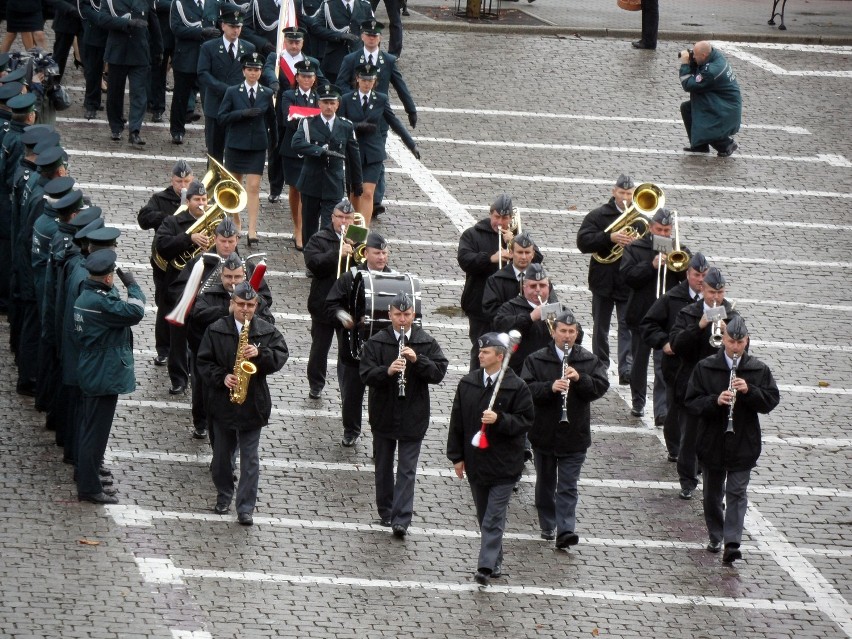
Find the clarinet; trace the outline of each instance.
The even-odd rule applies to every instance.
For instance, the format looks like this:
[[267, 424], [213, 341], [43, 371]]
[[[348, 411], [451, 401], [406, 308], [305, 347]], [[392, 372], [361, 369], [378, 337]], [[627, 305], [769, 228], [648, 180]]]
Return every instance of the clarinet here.
[[[404, 399], [406, 396], [406, 389], [405, 368], [399, 373], [398, 382], [398, 398]], [[401, 335], [399, 341], [399, 346], [398, 359], [404, 359], [402, 353], [403, 349], [405, 346], [405, 334], [404, 332], [405, 328], [403, 325]]]
[[[568, 387], [562, 393], [562, 411], [560, 419], [560, 424], [568, 425], [569, 421], [567, 410], [568, 396]], [[570, 387], [570, 381], [566, 377], [569, 366], [569, 353], [567, 349], [564, 352], [562, 367], [562, 377], [567, 381]]]
[[732, 364], [729, 381], [729, 387], [728, 389], [732, 394], [731, 402], [729, 406], [727, 421], [726, 433], [735, 433], [733, 422], [733, 413], [737, 392], [733, 385], [739, 361], [739, 355], [734, 354], [732, 358]]

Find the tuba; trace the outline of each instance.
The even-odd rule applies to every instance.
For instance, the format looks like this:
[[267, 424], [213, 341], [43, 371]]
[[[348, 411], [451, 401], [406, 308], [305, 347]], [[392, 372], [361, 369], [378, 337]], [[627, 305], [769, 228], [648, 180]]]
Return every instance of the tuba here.
[[251, 319], [246, 319], [243, 324], [239, 337], [233, 373], [238, 379], [238, 385], [230, 390], [230, 402], [237, 404], [243, 404], [246, 400], [248, 388], [251, 376], [257, 372], [257, 366], [243, 357], [242, 352], [248, 341], [249, 330]]
[[[633, 203], [614, 221], [603, 231], [607, 233], [622, 232], [634, 239], [638, 239], [648, 234], [650, 225], [648, 221], [665, 202], [665, 197], [662, 189], [651, 183], [642, 183], [634, 190]], [[603, 264], [611, 264], [619, 260], [623, 255], [624, 247], [620, 245], [614, 245], [607, 254], [595, 253], [591, 256], [596, 261]]]
[[[350, 269], [352, 261], [357, 265], [362, 264], [365, 260], [365, 243], [369, 230], [366, 225], [365, 217], [357, 211], [354, 215], [354, 221], [350, 226], [342, 228], [341, 238], [339, 248], [337, 278]], [[347, 255], [345, 261], [343, 258], [343, 247], [347, 239], [354, 248], [354, 254], [351, 256]]]

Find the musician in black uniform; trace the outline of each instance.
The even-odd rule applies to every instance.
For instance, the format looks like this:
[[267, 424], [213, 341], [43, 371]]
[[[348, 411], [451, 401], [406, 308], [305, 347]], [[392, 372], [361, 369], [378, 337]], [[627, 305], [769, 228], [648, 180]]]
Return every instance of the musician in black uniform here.
[[[258, 447], [262, 427], [268, 423], [272, 406], [267, 380], [267, 376], [279, 371], [287, 361], [289, 353], [283, 335], [273, 326], [256, 315], [258, 295], [246, 281], [235, 288], [228, 316], [216, 321], [207, 329], [198, 350], [198, 368], [206, 388], [205, 393], [212, 424], [215, 431], [213, 459], [211, 466], [212, 479], [217, 491], [215, 511], [218, 515], [227, 513], [234, 495], [232, 459], [238, 447], [240, 452], [240, 477], [236, 493], [238, 521], [243, 525], [252, 525], [259, 478], [259, 464]], [[231, 392], [239, 385], [239, 378], [234, 373], [243, 330], [246, 322], [250, 322], [242, 348], [239, 352], [240, 358], [255, 365], [257, 371], [248, 377], [246, 395], [243, 404], [231, 401]]]
[[661, 370], [666, 389], [667, 411], [663, 432], [669, 462], [676, 462], [680, 445], [680, 405], [674, 401], [675, 381], [679, 361], [672, 351], [669, 341], [669, 335], [679, 312], [686, 305], [702, 299], [702, 283], [709, 266], [704, 255], [697, 251], [692, 257], [686, 272], [686, 280], [670, 290], [653, 304], [642, 320], [640, 325], [644, 341], [650, 348], [660, 350], [662, 354]]
[[[631, 336], [625, 319], [627, 308], [628, 291], [621, 279], [618, 260], [608, 264], [598, 262], [593, 256], [589, 262], [588, 284], [592, 295], [593, 339], [592, 352], [608, 366], [610, 361], [609, 330], [614, 308], [617, 316], [617, 354], [619, 385], [629, 385], [631, 377]], [[632, 204], [635, 185], [632, 177], [621, 174], [615, 184], [609, 202], [589, 212], [582, 222], [577, 234], [577, 247], [582, 253], [608, 255], [615, 246], [627, 247], [634, 239], [622, 230], [608, 233], [604, 231]]]
[[[535, 420], [527, 435], [533, 446], [536, 475], [535, 501], [542, 537], [547, 540], [556, 539], [556, 548], [566, 548], [578, 543], [575, 512], [578, 499], [577, 485], [587, 450], [591, 444], [590, 419], [590, 403], [602, 397], [610, 387], [606, 367], [595, 355], [575, 343], [580, 335], [580, 325], [570, 311], [563, 311], [554, 320], [553, 341], [548, 345], [532, 353], [526, 358], [521, 377], [527, 383], [535, 405]], [[563, 408], [567, 422], [562, 422]]]
[[[660, 208], [654, 215], [649, 227], [648, 235], [637, 240], [626, 247], [620, 263], [620, 273], [622, 280], [630, 290], [625, 319], [631, 332], [631, 347], [632, 363], [631, 386], [632, 402], [631, 415], [641, 417], [644, 413], [647, 391], [647, 374], [650, 349], [642, 338], [640, 322], [656, 299], [658, 286], [663, 294], [685, 279], [685, 273], [669, 270], [666, 264], [666, 255], [654, 250], [653, 236], [671, 238], [673, 224], [673, 215], [668, 209]], [[654, 381], [653, 409], [656, 425], [663, 425], [667, 411], [665, 384], [662, 377], [661, 364], [662, 353], [655, 350], [653, 355], [655, 376]], [[664, 268], [667, 272], [665, 279], [665, 290], [662, 290], [662, 275]], [[685, 245], [682, 250], [689, 252]]]
[[[207, 205], [207, 192], [201, 181], [194, 179], [187, 188], [186, 197], [186, 209], [177, 215], [165, 217], [157, 230], [154, 243], [157, 254], [168, 263], [164, 279], [164, 285], [167, 292], [166, 308], [170, 312], [179, 299], [179, 295], [173, 295], [169, 289], [182, 272], [173, 261], [182, 255], [191, 253], [196, 250], [203, 251], [208, 249], [211, 243], [210, 236], [203, 232], [197, 232], [190, 235], [185, 232], [203, 216]], [[189, 378], [185, 328], [170, 323], [169, 330], [170, 348], [168, 358], [168, 367], [171, 384], [169, 394], [178, 395], [185, 393]]]
[[[337, 327], [341, 327], [347, 331], [358, 331], [361, 318], [351, 316], [354, 311], [351, 306], [356, 271], [383, 272], [392, 272], [387, 265], [388, 257], [388, 246], [384, 238], [376, 232], [370, 232], [365, 243], [365, 261], [342, 275], [336, 281], [329, 292], [326, 301], [326, 318]], [[344, 447], [353, 447], [359, 438], [362, 428], [361, 412], [365, 387], [359, 375], [359, 361], [344, 339], [340, 349], [340, 358], [343, 365], [338, 368], [338, 372], [342, 403], [342, 418], [344, 431], [341, 443]]]
[[[502, 542], [509, 502], [515, 483], [520, 479], [524, 465], [524, 442], [526, 433], [533, 423], [535, 410], [529, 388], [511, 369], [507, 368], [493, 405], [488, 409], [504, 358], [508, 356], [506, 336], [490, 332], [479, 337], [479, 361], [481, 367], [469, 373], [460, 380], [456, 390], [450, 420], [446, 452], [458, 478], [462, 479], [467, 474], [475, 506], [481, 537], [475, 582], [487, 586], [491, 579], [502, 576]], [[473, 438], [485, 424], [488, 448], [474, 447]]]
[[704, 473], [704, 514], [709, 536], [708, 551], [718, 553], [724, 543], [723, 562], [729, 564], [742, 557], [740, 546], [748, 502], [746, 493], [752, 468], [756, 466], [761, 450], [761, 433], [758, 414], [769, 414], [780, 402], [779, 390], [768, 367], [747, 352], [748, 330], [742, 318], [738, 316], [728, 320], [722, 339], [723, 346], [718, 353], [699, 362], [692, 373], [686, 393], [685, 408], [699, 420], [696, 451]]
[[717, 306], [724, 306], [728, 320], [722, 320], [721, 327], [723, 331], [726, 322], [739, 314], [725, 298], [726, 281], [719, 269], [712, 267], [706, 272], [702, 286], [703, 298], [686, 306], [679, 312], [669, 337], [670, 348], [679, 361], [679, 365], [675, 381], [674, 401], [680, 405], [681, 435], [677, 466], [681, 490], [678, 497], [685, 500], [692, 499], [694, 491], [698, 484], [697, 477], [696, 452], [697, 420], [683, 409], [687, 386], [693, 370], [698, 362], [717, 353], [719, 348], [710, 343], [713, 324], [706, 316], [708, 310]]
[[[338, 278], [338, 272], [345, 272], [345, 261], [348, 256], [352, 265], [353, 246], [347, 242], [341, 242], [342, 232], [354, 222], [354, 208], [348, 199], [343, 199], [334, 207], [331, 224], [313, 235], [304, 249], [305, 266], [312, 272], [311, 286], [307, 302], [308, 311], [311, 317], [311, 347], [307, 367], [307, 378], [309, 386], [309, 398], [319, 400], [326, 381], [328, 355], [335, 332], [334, 324], [328, 319], [326, 311], [326, 298]], [[341, 341], [338, 337], [338, 378], [341, 379]]]
[[[528, 232], [525, 231], [516, 235], [508, 247], [511, 253], [511, 261], [492, 275], [486, 280], [482, 300], [482, 308], [484, 313], [489, 316], [494, 316], [501, 306], [506, 302], [518, 296], [521, 292], [521, 284], [524, 272], [534, 261], [538, 263], [542, 261], [541, 255]], [[551, 283], [548, 298], [553, 288]]]
[[[429, 384], [438, 384], [443, 380], [449, 363], [436, 340], [413, 322], [415, 318], [414, 300], [406, 293], [397, 293], [389, 303], [389, 318], [392, 325], [372, 336], [365, 344], [360, 365], [361, 382], [370, 387], [368, 404], [375, 465], [376, 503], [381, 525], [392, 527], [393, 535], [399, 538], [405, 537], [412, 518], [417, 464], [423, 439], [429, 426], [430, 412]], [[394, 458], [398, 448], [397, 476], [394, 480]]]
[[[148, 202], [139, 211], [137, 218], [140, 228], [157, 230], [164, 220], [175, 213], [180, 205], [184, 190], [188, 188], [193, 179], [192, 171], [186, 160], [178, 160], [172, 170], [170, 186], [152, 195]], [[153, 361], [156, 366], [163, 366], [167, 364], [169, 349], [169, 327], [164, 318], [168, 312], [167, 301], [166, 271], [160, 261], [156, 259], [155, 239], [152, 239], [150, 262], [153, 270], [154, 295], [157, 308], [155, 323], [155, 348], [157, 353]]]

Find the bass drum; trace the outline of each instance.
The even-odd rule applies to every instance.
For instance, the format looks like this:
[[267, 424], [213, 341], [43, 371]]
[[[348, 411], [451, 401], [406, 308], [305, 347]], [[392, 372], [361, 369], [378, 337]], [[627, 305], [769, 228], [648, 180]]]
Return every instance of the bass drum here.
[[389, 303], [399, 293], [408, 293], [414, 301], [415, 315], [414, 325], [422, 326], [421, 301], [421, 288], [420, 279], [409, 273], [358, 271], [355, 276], [350, 302], [351, 315], [355, 321], [355, 328], [345, 331], [352, 360], [360, 361], [364, 343], [374, 334], [391, 325], [389, 317]]

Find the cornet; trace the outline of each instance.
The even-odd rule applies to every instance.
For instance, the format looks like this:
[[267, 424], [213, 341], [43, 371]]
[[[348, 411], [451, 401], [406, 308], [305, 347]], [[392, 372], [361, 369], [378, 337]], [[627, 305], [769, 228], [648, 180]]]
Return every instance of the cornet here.
[[[722, 343], [722, 335], [723, 331], [722, 326], [723, 319], [720, 317], [712, 322], [711, 333], [709, 340], [711, 346], [715, 348], [721, 347]], [[718, 305], [714, 302], [713, 309]]]

